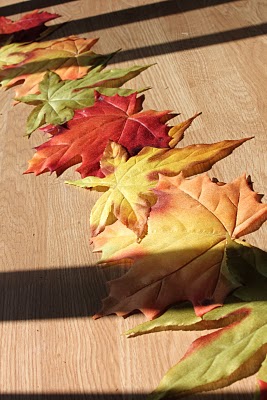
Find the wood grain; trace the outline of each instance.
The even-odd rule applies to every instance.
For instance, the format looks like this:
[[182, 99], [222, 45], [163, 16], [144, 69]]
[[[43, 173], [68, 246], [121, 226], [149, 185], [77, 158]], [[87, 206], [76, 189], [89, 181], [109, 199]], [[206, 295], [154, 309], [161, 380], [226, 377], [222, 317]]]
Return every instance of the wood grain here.
[[[197, 333], [170, 332], [154, 334], [128, 340], [120, 334], [145, 319], [139, 314], [124, 320], [111, 316], [93, 322], [91, 315], [99, 309], [101, 299], [106, 295], [105, 281], [118, 274], [115, 269], [111, 271], [99, 270], [95, 265], [99, 256], [92, 253], [89, 243], [89, 212], [98, 195], [64, 185], [64, 180], [78, 176], [73, 169], [65, 173], [63, 177], [22, 175], [33, 152], [32, 148], [44, 140], [42, 134], [36, 132], [30, 140], [23, 138], [25, 123], [30, 107], [25, 105], [11, 106], [13, 91], [1, 91], [0, 123], [1, 212], [0, 349], [0, 399], [44, 399], [141, 399], [156, 387], [164, 373], [181, 357]], [[256, 137], [212, 169], [211, 175], [227, 182], [244, 173], [251, 174], [255, 190], [264, 193], [267, 187], [266, 166], [266, 133], [267, 117], [266, 82], [267, 75], [266, 28], [266, 2], [262, 0], [218, 1], [194, 1], [102, 0], [62, 2], [48, 0], [40, 2], [41, 9], [62, 14], [61, 21], [70, 21], [54, 33], [54, 38], [78, 33], [83, 37], [100, 37], [94, 50], [104, 52], [123, 48], [111, 65], [125, 67], [134, 64], [155, 64], [132, 82], [131, 87], [137, 88], [149, 86], [154, 88], [146, 93], [146, 108], [176, 110], [185, 118], [197, 111], [203, 112], [188, 132], [183, 144], [207, 142], [250, 136]], [[197, 395], [194, 399], [253, 399], [254, 377], [208, 395]], [[6, 0], [2, 10], [14, 19], [38, 6], [39, 2]], [[266, 250], [266, 226], [250, 237], [250, 242]]]

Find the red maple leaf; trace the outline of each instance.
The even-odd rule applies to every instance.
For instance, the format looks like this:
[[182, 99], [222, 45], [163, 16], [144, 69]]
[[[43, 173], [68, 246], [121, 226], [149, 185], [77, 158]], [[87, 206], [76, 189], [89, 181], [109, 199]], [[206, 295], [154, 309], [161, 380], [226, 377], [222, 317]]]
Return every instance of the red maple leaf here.
[[[29, 163], [29, 167], [25, 173], [34, 173], [38, 175], [49, 171], [56, 172], [58, 176], [71, 166], [82, 162], [81, 166], [76, 170], [84, 177], [91, 175], [103, 177], [100, 167], [100, 160], [107, 144], [110, 140], [117, 142], [125, 147], [130, 155], [135, 155], [145, 146], [151, 146], [159, 148], [167, 148], [172, 138], [169, 134], [171, 128], [165, 123], [176, 115], [167, 111], [156, 111], [152, 110], [142, 111], [143, 95], [138, 98], [136, 93], [125, 97], [117, 95], [109, 97], [96, 93], [95, 104], [91, 107], [77, 111], [74, 118], [64, 126], [49, 127], [45, 130], [54, 135], [51, 139], [37, 148], [37, 152]], [[193, 118], [180, 128], [184, 130], [192, 123]]]
[[36, 39], [39, 34], [48, 28], [44, 24], [49, 21], [59, 17], [59, 14], [52, 14], [48, 12], [44, 11], [35, 10], [30, 13], [26, 14], [20, 19], [17, 21], [13, 21], [10, 19], [3, 16], [0, 17], [0, 40], [7, 39], [11, 34], [13, 41], [17, 42], [24, 41], [31, 41]]

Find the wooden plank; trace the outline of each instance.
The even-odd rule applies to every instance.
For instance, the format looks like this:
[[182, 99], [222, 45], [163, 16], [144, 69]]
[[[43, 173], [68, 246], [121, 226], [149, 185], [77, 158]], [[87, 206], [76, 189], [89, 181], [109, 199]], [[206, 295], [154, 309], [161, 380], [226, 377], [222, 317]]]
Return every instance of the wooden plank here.
[[[25, 105], [11, 107], [13, 91], [1, 92], [1, 146], [0, 150], [1, 186], [0, 198], [1, 208], [1, 256], [0, 392], [3, 399], [14, 399], [25, 393], [27, 399], [53, 398], [53, 394], [63, 394], [58, 398], [66, 399], [67, 394], [73, 394], [72, 398], [125, 399], [140, 399], [156, 387], [164, 373], [181, 357], [197, 333], [165, 332], [128, 340], [120, 334], [145, 319], [139, 314], [124, 320], [110, 316], [93, 322], [91, 315], [98, 310], [101, 298], [106, 295], [105, 280], [116, 275], [117, 271], [101, 271], [95, 265], [99, 256], [92, 253], [89, 243], [89, 213], [98, 195], [64, 185], [64, 180], [76, 176], [73, 168], [61, 177], [22, 175], [33, 152], [32, 148], [44, 140], [43, 134], [36, 132], [29, 141], [23, 136], [25, 123], [30, 107]], [[255, 191], [266, 192], [266, 73], [266, 38], [263, 34], [266, 25], [266, 9], [264, 0], [216, 1], [191, 1], [189, 6], [180, 1], [112, 0], [58, 2], [49, 0], [45, 9], [62, 15], [62, 21], [71, 20], [55, 33], [54, 38], [78, 33], [83, 37], [100, 37], [94, 50], [104, 52], [123, 48], [111, 65], [124, 67], [136, 64], [155, 64], [129, 85], [135, 88], [153, 86], [146, 94], [145, 108], [171, 109], [182, 113], [182, 117], [189, 117], [196, 111], [203, 112], [187, 133], [184, 144], [216, 141], [254, 135], [255, 139], [247, 143], [213, 168], [211, 175], [228, 182], [245, 172], [252, 175]], [[253, 399], [254, 377], [218, 391], [222, 399]], [[14, 5], [14, 18], [29, 10], [30, 2], [6, 0], [4, 9], [10, 14]], [[266, 249], [266, 226], [250, 236], [250, 242]], [[206, 395], [197, 395], [195, 399], [205, 399]]]

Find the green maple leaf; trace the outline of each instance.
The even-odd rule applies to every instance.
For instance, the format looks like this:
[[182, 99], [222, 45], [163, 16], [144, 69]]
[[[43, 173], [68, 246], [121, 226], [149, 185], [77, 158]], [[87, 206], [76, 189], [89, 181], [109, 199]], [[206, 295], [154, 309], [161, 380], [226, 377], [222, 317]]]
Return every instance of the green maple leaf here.
[[19, 101], [36, 106], [32, 111], [27, 120], [27, 134], [29, 135], [36, 129], [44, 124], [52, 124], [57, 125], [62, 124], [70, 120], [74, 114], [74, 110], [92, 106], [95, 100], [94, 94], [96, 90], [101, 93], [110, 96], [116, 94], [123, 96], [133, 93], [135, 91], [128, 89], [119, 89], [123, 84], [139, 74], [148, 67], [135, 66], [127, 69], [114, 69], [102, 71], [103, 67], [99, 66], [89, 72], [85, 77], [75, 80], [66, 80], [62, 81], [58, 75], [51, 71], [46, 74], [39, 85], [40, 94], [31, 94], [15, 99]]
[[[267, 349], [267, 254], [261, 250], [242, 242], [231, 241], [227, 247], [228, 271], [241, 286], [234, 292], [234, 296], [228, 299], [228, 304], [207, 313], [201, 318], [196, 316], [192, 308], [187, 304], [173, 307], [160, 317], [140, 325], [126, 333], [127, 336], [135, 336], [146, 333], [168, 330], [199, 330], [221, 328], [215, 332], [205, 335], [194, 341], [180, 361], [168, 371], [150, 398], [156, 400], [172, 397], [179, 398], [189, 394], [211, 390], [227, 386], [238, 380], [249, 376], [259, 371], [258, 375], [260, 390], [266, 390], [267, 374], [267, 363], [266, 359]], [[256, 291], [256, 285], [260, 285]], [[247, 301], [242, 303], [243, 298]]]

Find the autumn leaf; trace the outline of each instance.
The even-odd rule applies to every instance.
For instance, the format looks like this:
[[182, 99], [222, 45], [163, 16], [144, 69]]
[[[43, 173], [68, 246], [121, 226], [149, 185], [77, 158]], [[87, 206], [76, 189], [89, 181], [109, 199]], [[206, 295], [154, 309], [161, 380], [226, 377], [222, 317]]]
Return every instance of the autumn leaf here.
[[[71, 36], [68, 38], [64, 38], [60, 39], [41, 42], [19, 43], [13, 43], [0, 47], [0, 66], [2, 70], [4, 66], [11, 66], [11, 68], [17, 68], [19, 63], [27, 61], [27, 58], [35, 51], [40, 49], [44, 50], [52, 46], [57, 43], [58, 46], [60, 42], [64, 47], [64, 41], [66, 45], [69, 39], [77, 39], [79, 37]], [[94, 39], [96, 43], [98, 39]], [[93, 43], [91, 47], [95, 44]]]
[[[235, 290], [235, 296], [244, 301], [258, 301], [267, 300], [267, 253], [260, 249], [250, 245], [249, 243], [242, 241], [231, 241], [230, 245], [227, 249], [227, 259], [232, 261], [228, 263], [228, 270], [226, 271], [232, 281], [236, 283], [240, 287]], [[256, 210], [255, 208], [255, 217], [260, 219], [260, 209]], [[262, 196], [258, 195], [258, 200], [259, 202]]]
[[[17, 56], [23, 54], [24, 59], [17, 64], [10, 64], [8, 58], [7, 54], [5, 55], [6, 65], [2, 66], [0, 73], [0, 80], [2, 87], [11, 87], [16, 86], [15, 97], [17, 98], [31, 94], [38, 93], [38, 86], [45, 74], [49, 70], [55, 72], [59, 75], [62, 80], [73, 80], [78, 79], [86, 75], [89, 70], [98, 65], [104, 65], [115, 53], [104, 55], [95, 54], [91, 49], [98, 39], [86, 39], [73, 36], [43, 43], [32, 43], [28, 45], [17, 48]], [[13, 57], [12, 52], [9, 56]]]
[[13, 43], [0, 47], [0, 72], [1, 74], [1, 69], [6, 65], [16, 64], [24, 60], [25, 58], [26, 57], [22, 54], [24, 53], [19, 53], [20, 48], [21, 50], [22, 45], [19, 43]]
[[37, 10], [35, 10], [23, 16], [17, 21], [13, 21], [3, 16], [0, 16], [0, 35], [5, 34], [11, 34], [22, 30], [26, 30], [37, 26], [42, 25], [50, 20], [57, 18], [59, 15]]
[[[87, 177], [81, 180], [66, 182], [69, 184], [85, 188], [93, 188], [100, 191], [106, 191], [95, 204], [92, 210], [90, 220], [92, 237], [103, 231], [106, 225], [111, 223], [118, 219], [130, 229], [134, 231], [138, 238], [142, 238], [146, 234], [147, 228], [147, 219], [149, 215], [151, 206], [156, 202], [156, 194], [151, 191], [157, 184], [159, 173], [169, 176], [174, 176], [183, 171], [185, 177], [191, 176], [206, 171], [211, 168], [213, 164], [230, 154], [237, 147], [249, 139], [242, 139], [240, 140], [228, 140], [212, 144], [207, 144], [193, 145], [182, 148], [168, 149], [158, 149], [150, 147], [145, 147], [135, 156], [129, 158], [128, 153], [118, 144], [114, 143], [110, 143], [107, 148], [101, 161], [101, 167], [105, 178], [91, 177]], [[173, 134], [170, 130], [169, 134]]]
[[[142, 104], [144, 100], [144, 95], [137, 97], [136, 93], [123, 97], [118, 95], [110, 96], [105, 96], [95, 92], [95, 105], [76, 112], [73, 119], [63, 126], [54, 127], [50, 127], [49, 132], [55, 134], [51, 139], [37, 148], [37, 152], [29, 163], [29, 167], [26, 173], [33, 172], [37, 175], [48, 171], [52, 172], [56, 171], [59, 176], [67, 167], [83, 162], [77, 170], [83, 178], [89, 175], [104, 176], [100, 169], [100, 161], [106, 146], [110, 140], [118, 142], [126, 148], [130, 155], [138, 153], [144, 146], [167, 147], [170, 141], [176, 139], [168, 134], [170, 130], [174, 132], [173, 128], [166, 125], [166, 122], [175, 115], [165, 111], [153, 111], [155, 110], [142, 111]], [[188, 121], [189, 126], [194, 117]]]
[[233, 256], [230, 251], [233, 246], [233, 241], [258, 229], [267, 218], [267, 204], [262, 204], [258, 195], [252, 190], [244, 175], [229, 184], [222, 185], [212, 182], [206, 174], [188, 180], [181, 175], [172, 178], [161, 176], [155, 190], [158, 202], [152, 207], [148, 222], [148, 233], [140, 243], [136, 242], [136, 236], [119, 221], [107, 227], [104, 232], [92, 239], [96, 251], [103, 251], [101, 262], [107, 264], [129, 262], [133, 265], [127, 273], [120, 278], [109, 282], [110, 294], [103, 302], [102, 310], [95, 317], [116, 313], [121, 316], [126, 316], [135, 310], [140, 310], [150, 319], [155, 318], [171, 305], [188, 299], [194, 306], [196, 315], [200, 316], [215, 307], [222, 304], [226, 296], [235, 288], [241, 285], [239, 277], [229, 269]]
[[40, 34], [44, 33], [47, 30], [49, 30], [45, 24], [47, 22], [54, 19], [60, 16], [57, 14], [52, 14], [44, 11], [35, 10], [23, 16], [17, 21], [13, 21], [10, 19], [0, 15], [0, 42], [5, 43], [13, 41], [14, 42], [28, 41], [37, 40]]
[[[236, 284], [237, 288], [234, 292], [234, 297], [227, 299], [227, 303], [238, 302], [237, 306], [239, 307], [240, 300], [246, 302], [259, 302], [267, 300], [267, 253], [260, 249], [253, 246], [246, 242], [238, 240], [231, 240], [229, 237], [226, 245], [224, 273], [230, 274], [230, 279]], [[213, 325], [211, 320], [205, 320], [209, 314], [205, 314], [204, 317], [197, 316], [189, 302], [177, 304], [169, 309], [159, 317], [153, 320], [141, 324], [125, 332], [126, 337], [135, 337], [144, 334], [169, 330], [197, 330], [214, 329], [228, 325], [233, 322], [233, 318], [220, 320], [219, 324], [215, 318]]]
[[29, 135], [36, 129], [44, 124], [52, 124], [56, 125], [65, 123], [71, 119], [74, 115], [74, 110], [85, 108], [93, 105], [95, 101], [95, 91], [111, 96], [118, 93], [126, 96], [136, 91], [125, 89], [117, 89], [122, 85], [149, 67], [147, 66], [136, 66], [124, 69], [118, 69], [102, 70], [102, 66], [98, 66], [92, 70], [84, 77], [80, 79], [62, 81], [58, 75], [49, 71], [39, 85], [40, 94], [34, 94], [16, 99], [22, 102], [36, 106], [30, 114], [27, 120], [27, 134]]
[[[211, 333], [205, 335], [194, 341], [180, 361], [167, 372], [156, 389], [149, 398], [151, 400], [157, 400], [167, 398], [179, 398], [191, 394], [205, 391], [214, 390], [227, 386], [241, 379], [252, 375], [260, 369], [261, 364], [266, 357], [267, 347], [267, 310], [265, 301], [247, 303], [237, 303], [229, 304], [205, 314], [203, 318], [203, 325], [202, 329], [206, 329], [223, 326], [223, 328]], [[174, 328], [179, 329], [179, 321]], [[180, 319], [179, 311], [177, 313], [178, 322]], [[190, 329], [195, 330], [194, 324]], [[198, 330], [202, 322], [197, 327]], [[188, 331], [191, 326], [187, 326]], [[181, 331], [184, 328], [182, 324]]]
[[[192, 308], [185, 304], [171, 308], [158, 318], [140, 325], [125, 334], [131, 337], [146, 333], [168, 330], [199, 330], [223, 328], [213, 333], [205, 335], [194, 341], [179, 363], [169, 370], [150, 399], [157, 400], [173, 396], [179, 398], [189, 394], [225, 387], [238, 380], [251, 375], [258, 371], [258, 375], [260, 390], [259, 399], [265, 399], [266, 394], [267, 368], [266, 356], [267, 348], [267, 289], [267, 253], [243, 242], [231, 241], [227, 253], [229, 271], [243, 286], [235, 291], [233, 296], [228, 299], [228, 304], [205, 314], [202, 318], [196, 316]], [[248, 301], [240, 304], [240, 298], [244, 299], [244, 292]], [[255, 285], [256, 281], [262, 285], [255, 291]]]

